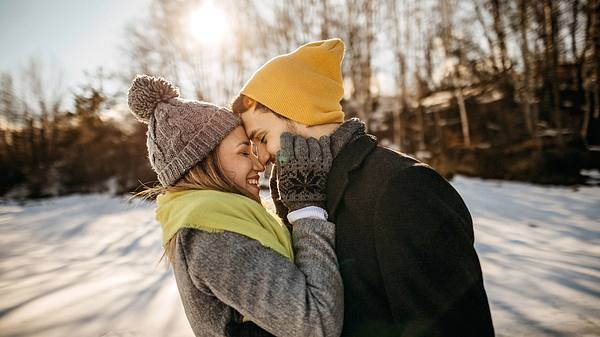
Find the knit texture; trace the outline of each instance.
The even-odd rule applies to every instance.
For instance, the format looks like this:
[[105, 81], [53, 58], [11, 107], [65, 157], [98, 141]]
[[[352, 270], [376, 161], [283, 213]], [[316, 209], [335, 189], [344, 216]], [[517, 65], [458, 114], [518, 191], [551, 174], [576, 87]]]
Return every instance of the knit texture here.
[[[236, 329], [231, 327], [241, 323], [240, 316], [245, 316], [272, 335], [291, 337], [322, 336], [339, 336], [342, 328], [343, 306], [343, 286], [335, 253], [335, 224], [320, 219], [307, 218], [298, 220], [293, 226], [292, 239], [295, 256], [294, 263], [256, 241], [245, 236], [230, 232], [212, 233], [186, 228], [180, 230], [177, 235], [176, 252], [173, 267], [177, 284], [186, 315], [196, 336], [255, 336], [247, 331], [250, 327], [244, 324]], [[239, 330], [236, 335], [230, 330]]]
[[341, 66], [344, 54], [344, 42], [338, 38], [313, 42], [303, 45], [293, 52], [275, 57], [269, 61], [256, 71], [242, 89], [241, 93], [261, 103], [277, 113], [297, 122], [310, 126], [331, 123], [342, 123], [344, 116], [340, 102], [344, 94]]
[[[366, 124], [357, 118], [351, 118], [340, 125], [329, 138], [332, 158], [335, 159], [339, 153], [345, 146], [361, 136], [366, 134]], [[287, 215], [290, 211], [286, 205], [283, 202], [277, 187], [278, 186], [277, 177], [279, 176], [277, 165], [274, 165], [270, 177], [270, 193], [275, 207], [276, 213], [287, 227], [291, 229], [291, 225], [288, 220]]]
[[319, 139], [311, 138], [306, 139], [301, 136], [284, 133], [281, 137], [281, 148], [277, 155], [276, 161], [277, 171], [277, 185], [281, 200], [291, 212], [307, 206], [317, 206], [325, 209], [327, 176], [332, 164], [332, 158], [329, 137], [324, 136]]
[[148, 154], [152, 168], [157, 173], [158, 179], [163, 186], [172, 185], [184, 175], [186, 171], [204, 159], [221, 141], [228, 133], [241, 124], [239, 116], [226, 109], [209, 103], [179, 98], [179, 90], [173, 84], [163, 79], [139, 74], [133, 81], [128, 94], [128, 103], [131, 110], [138, 120], [148, 124], [147, 141]]
[[366, 126], [364, 122], [357, 118], [351, 118], [340, 125], [334, 132], [330, 137], [331, 149], [332, 154], [334, 159], [338, 155], [341, 150], [348, 144], [361, 136], [366, 134]]

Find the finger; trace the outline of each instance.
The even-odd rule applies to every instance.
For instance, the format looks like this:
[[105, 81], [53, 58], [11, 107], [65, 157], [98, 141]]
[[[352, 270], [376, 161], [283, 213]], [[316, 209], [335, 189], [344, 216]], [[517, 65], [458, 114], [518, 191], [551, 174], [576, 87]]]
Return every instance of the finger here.
[[329, 162], [329, 163], [333, 161], [331, 150], [330, 141], [330, 137], [326, 136], [322, 136], [319, 140], [322, 158], [323, 158], [323, 162]]
[[279, 192], [277, 188], [277, 178], [278, 180], [277, 173], [278, 175], [277, 166], [272, 164], [272, 168], [269, 182], [270, 192], [271, 196], [273, 200], [279, 199]]
[[277, 163], [285, 163], [290, 161], [294, 159], [294, 136], [288, 132], [284, 132], [280, 137], [280, 149], [277, 154], [276, 159]]
[[320, 162], [322, 159], [321, 150], [320, 145], [317, 139], [311, 137], [307, 139], [307, 141], [309, 152], [309, 158], [310, 160]]
[[296, 136], [294, 139], [294, 151], [296, 160], [308, 160], [309, 158], [309, 153], [308, 146], [307, 142], [305, 138], [300, 136]]

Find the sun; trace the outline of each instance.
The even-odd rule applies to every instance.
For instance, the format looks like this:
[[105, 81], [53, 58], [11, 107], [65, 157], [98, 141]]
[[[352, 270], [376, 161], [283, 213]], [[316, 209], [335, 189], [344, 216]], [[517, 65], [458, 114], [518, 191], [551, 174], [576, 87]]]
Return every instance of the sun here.
[[213, 5], [209, 2], [204, 2], [202, 5], [192, 12], [188, 18], [189, 28], [193, 37], [200, 43], [207, 45], [217, 45], [222, 43], [228, 33], [228, 28], [227, 17], [223, 11]]

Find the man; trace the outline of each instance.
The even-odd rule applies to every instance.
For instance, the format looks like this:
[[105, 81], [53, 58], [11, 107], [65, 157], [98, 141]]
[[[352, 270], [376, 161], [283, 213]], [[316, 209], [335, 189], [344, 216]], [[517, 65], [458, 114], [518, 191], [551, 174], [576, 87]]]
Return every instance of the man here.
[[[341, 66], [344, 50], [343, 42], [339, 38], [306, 44], [290, 54], [281, 55], [269, 61], [253, 74], [233, 104], [233, 110], [241, 115], [247, 134], [257, 144], [260, 161], [277, 163], [280, 137], [286, 132], [306, 137], [330, 136], [331, 148], [334, 159], [327, 181], [327, 213], [332, 222], [336, 224], [336, 251], [344, 284], [345, 310], [343, 336], [495, 336], [478, 257], [473, 247], [474, 237], [470, 214], [459, 194], [438, 174], [428, 166], [402, 154], [378, 146], [377, 140], [366, 132], [364, 123], [355, 118], [344, 122], [340, 103], [343, 93]], [[271, 185], [278, 214], [285, 219], [287, 211], [278, 199], [276, 188]]]

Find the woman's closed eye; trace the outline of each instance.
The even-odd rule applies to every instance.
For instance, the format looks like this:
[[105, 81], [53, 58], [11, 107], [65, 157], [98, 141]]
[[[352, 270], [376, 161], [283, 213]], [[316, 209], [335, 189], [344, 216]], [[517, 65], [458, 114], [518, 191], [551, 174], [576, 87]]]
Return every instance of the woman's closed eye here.
[[251, 145], [247, 145], [247, 146], [242, 147], [238, 150], [238, 154], [246, 157], [250, 155], [252, 151]]
[[244, 148], [240, 151], [240, 155], [246, 156], [246, 157], [250, 156], [254, 154], [252, 145], [247, 146], [249, 147]]

